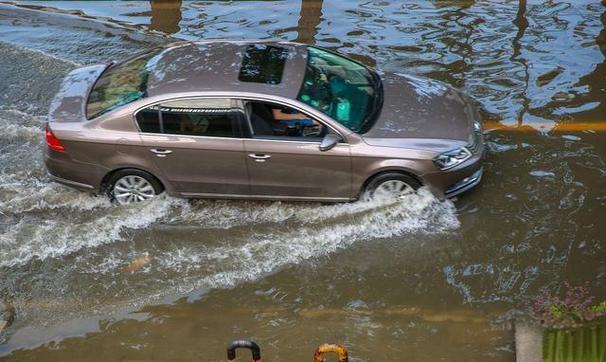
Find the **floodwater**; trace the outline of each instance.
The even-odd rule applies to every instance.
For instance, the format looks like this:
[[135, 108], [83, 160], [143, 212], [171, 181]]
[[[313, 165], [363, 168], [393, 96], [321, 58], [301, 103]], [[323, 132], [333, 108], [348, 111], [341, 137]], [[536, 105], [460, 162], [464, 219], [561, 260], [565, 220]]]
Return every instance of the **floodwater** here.
[[[173, 2], [28, 2], [0, 5], [0, 296], [16, 308], [16, 321], [0, 335], [0, 357], [9, 360], [223, 360], [226, 342], [243, 336], [257, 340], [267, 361], [309, 361], [316, 346], [326, 341], [346, 344], [353, 361], [514, 360], [512, 320], [532, 317], [531, 303], [543, 289], [556, 293], [564, 282], [588, 285], [595, 298], [606, 298], [606, 29], [606, 5], [596, 1], [324, 1]], [[104, 200], [50, 182], [42, 164], [43, 126], [48, 105], [63, 76], [76, 66], [110, 61], [176, 39], [210, 39], [274, 38], [303, 41], [335, 49], [380, 69], [429, 76], [462, 89], [482, 103], [488, 149], [483, 184], [453, 201], [439, 201], [425, 192], [393, 204], [357, 203], [334, 205], [300, 203], [181, 200], [163, 197], [144, 205], [117, 207]]]

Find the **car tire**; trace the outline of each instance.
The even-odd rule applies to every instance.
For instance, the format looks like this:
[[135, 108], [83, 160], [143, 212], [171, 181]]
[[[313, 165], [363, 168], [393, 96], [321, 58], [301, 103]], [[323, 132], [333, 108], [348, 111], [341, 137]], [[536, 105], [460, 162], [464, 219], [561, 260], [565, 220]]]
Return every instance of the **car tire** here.
[[122, 205], [143, 201], [150, 199], [163, 192], [164, 188], [157, 178], [147, 172], [136, 169], [122, 169], [111, 175], [108, 182], [106, 191], [111, 201]]
[[417, 191], [422, 186], [421, 183], [411, 176], [402, 173], [392, 172], [380, 174], [375, 177], [369, 182], [364, 191], [364, 197], [368, 200], [380, 195], [387, 198], [392, 197], [397, 198]]

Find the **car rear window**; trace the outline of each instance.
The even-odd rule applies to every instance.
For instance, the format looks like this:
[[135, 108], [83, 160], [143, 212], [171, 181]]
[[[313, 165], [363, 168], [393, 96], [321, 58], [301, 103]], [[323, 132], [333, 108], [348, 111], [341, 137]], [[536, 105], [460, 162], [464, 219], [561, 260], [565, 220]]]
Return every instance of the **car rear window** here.
[[109, 67], [99, 78], [94, 85], [89, 95], [86, 110], [86, 115], [88, 119], [92, 119], [121, 106], [140, 99], [147, 96], [147, 85], [148, 77], [156, 56], [163, 50], [156, 49], [137, 56], [123, 62]]
[[278, 84], [281, 82], [285, 64], [288, 54], [288, 49], [283, 47], [260, 44], [250, 44], [246, 49], [239, 75], [239, 80], [245, 82], [249, 82], [269, 84]]

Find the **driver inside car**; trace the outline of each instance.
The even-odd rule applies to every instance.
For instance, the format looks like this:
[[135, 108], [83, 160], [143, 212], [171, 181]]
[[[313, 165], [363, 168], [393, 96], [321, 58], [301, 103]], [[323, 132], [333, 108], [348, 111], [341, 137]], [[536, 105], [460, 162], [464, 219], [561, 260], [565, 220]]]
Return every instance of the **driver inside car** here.
[[320, 124], [298, 111], [280, 107], [272, 107], [272, 114], [275, 122], [276, 130], [277, 131], [288, 136], [310, 136], [318, 132], [319, 134]]
[[311, 126], [315, 123], [310, 118], [305, 115], [301, 113], [296, 111], [278, 107], [276, 108], [272, 108], [272, 114], [274, 118], [275, 122], [288, 126], [292, 127], [297, 126]]

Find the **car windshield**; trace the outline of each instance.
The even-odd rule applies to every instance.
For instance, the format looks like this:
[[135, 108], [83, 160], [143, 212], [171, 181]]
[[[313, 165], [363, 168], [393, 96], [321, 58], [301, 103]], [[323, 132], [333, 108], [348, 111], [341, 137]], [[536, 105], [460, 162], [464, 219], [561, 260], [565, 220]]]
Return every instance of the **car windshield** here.
[[128, 103], [138, 100], [147, 96], [147, 82], [150, 70], [154, 62], [153, 59], [161, 50], [157, 49], [134, 57], [122, 63], [116, 64], [106, 69], [96, 82], [92, 89], [88, 98], [86, 113], [88, 119], [94, 118]]
[[382, 85], [379, 77], [375, 72], [360, 64], [337, 54], [314, 47], [309, 47], [306, 71], [302, 86], [298, 96], [299, 100], [326, 114], [353, 131], [359, 133], [365, 133], [374, 123], [380, 112], [383, 100]]

